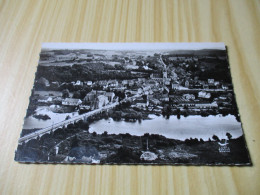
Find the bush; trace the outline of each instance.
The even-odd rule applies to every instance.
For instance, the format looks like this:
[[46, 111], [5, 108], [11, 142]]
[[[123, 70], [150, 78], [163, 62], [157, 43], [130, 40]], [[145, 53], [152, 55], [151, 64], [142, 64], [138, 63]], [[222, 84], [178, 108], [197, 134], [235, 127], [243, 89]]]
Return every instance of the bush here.
[[218, 141], [219, 142], [221, 140], [217, 137], [219, 136], [213, 135], [212, 138], [214, 141]]
[[106, 132], [105, 130], [102, 134], [102, 136], [107, 136], [108, 134], [107, 130]]

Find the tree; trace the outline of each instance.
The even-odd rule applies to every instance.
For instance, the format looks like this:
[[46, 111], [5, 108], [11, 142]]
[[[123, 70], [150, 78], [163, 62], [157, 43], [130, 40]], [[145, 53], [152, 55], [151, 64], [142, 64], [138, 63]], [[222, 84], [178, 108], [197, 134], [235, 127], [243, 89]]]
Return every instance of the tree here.
[[78, 147], [78, 143], [79, 141], [76, 135], [72, 138], [71, 143], [71, 148]]
[[212, 138], [214, 141], [219, 141], [221, 140], [217, 137], [219, 136], [213, 135]]
[[147, 95], [142, 95], [143, 100], [147, 101]]
[[71, 118], [68, 114], [65, 119], [66, 120], [71, 119]]
[[188, 116], [188, 114], [187, 110], [184, 110], [183, 112], [183, 116], [186, 117]]
[[73, 98], [77, 98], [80, 99], [81, 97], [80, 91], [76, 91], [75, 93], [74, 91]]
[[226, 135], [228, 138], [229, 141], [232, 137], [232, 135], [231, 134], [227, 132]]
[[68, 89], [64, 89], [62, 92], [62, 97], [64, 98], [68, 98], [69, 96], [69, 90]]

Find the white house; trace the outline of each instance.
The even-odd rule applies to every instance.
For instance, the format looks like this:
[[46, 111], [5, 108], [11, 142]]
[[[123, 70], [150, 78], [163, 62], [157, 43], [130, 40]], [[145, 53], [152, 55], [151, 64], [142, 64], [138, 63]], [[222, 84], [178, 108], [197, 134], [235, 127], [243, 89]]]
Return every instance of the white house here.
[[194, 100], [195, 98], [196, 97], [192, 94], [184, 94], [183, 97], [184, 99], [189, 100]]
[[209, 99], [211, 96], [211, 94], [206, 92], [207, 91], [201, 91], [198, 93], [198, 97], [203, 98]]
[[43, 98], [38, 100], [38, 102], [45, 103], [51, 102], [52, 101], [52, 97], [46, 97], [48, 96], [44, 97]]
[[128, 84], [128, 80], [123, 80], [122, 83], [123, 85], [127, 85]]
[[222, 85], [222, 89], [226, 90], [229, 89], [227, 85], [223, 84]]
[[211, 102], [213, 103], [201, 103], [195, 104], [195, 107], [198, 108], [202, 109], [205, 108], [217, 108], [218, 106], [216, 102]]
[[118, 81], [116, 80], [110, 80], [107, 82], [107, 86], [113, 87], [117, 87], [118, 85]]
[[172, 84], [172, 89], [179, 89], [180, 87], [179, 82], [178, 84], [175, 80]]
[[92, 81], [87, 81], [87, 86], [92, 86], [93, 82], [92, 84]]
[[107, 97], [104, 95], [100, 95], [97, 97], [98, 101], [98, 106], [97, 104], [98, 108], [101, 108], [105, 106], [109, 103], [108, 97]]
[[79, 80], [77, 80], [77, 83], [76, 81], [75, 86], [82, 86], [83, 84], [84, 83]]
[[69, 106], [77, 106], [81, 104], [83, 102], [79, 99], [73, 98], [67, 98], [62, 101], [62, 105]]
[[208, 84], [214, 84], [214, 79], [208, 79]]
[[104, 96], [106, 96], [107, 97], [109, 102], [112, 102], [114, 97], [115, 97], [115, 93], [113, 92], [105, 92]]

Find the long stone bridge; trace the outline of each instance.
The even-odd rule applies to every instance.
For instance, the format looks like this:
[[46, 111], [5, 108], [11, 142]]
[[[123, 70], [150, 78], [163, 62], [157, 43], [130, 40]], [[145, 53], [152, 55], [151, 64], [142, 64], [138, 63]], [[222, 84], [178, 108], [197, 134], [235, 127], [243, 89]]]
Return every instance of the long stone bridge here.
[[70, 119], [59, 122], [52, 125], [36, 131], [19, 138], [18, 143], [21, 144], [24, 142], [26, 143], [27, 142], [32, 139], [36, 139], [39, 135], [40, 137], [43, 135], [47, 133], [53, 132], [59, 128], [62, 127], [72, 124], [81, 120], [85, 120], [89, 117], [102, 112], [106, 110], [111, 109], [123, 102], [125, 102], [131, 99], [133, 99], [141, 95], [137, 95], [130, 97], [126, 98], [119, 102], [115, 102], [111, 104], [105, 106], [101, 108], [88, 112], [84, 114], [73, 117]]

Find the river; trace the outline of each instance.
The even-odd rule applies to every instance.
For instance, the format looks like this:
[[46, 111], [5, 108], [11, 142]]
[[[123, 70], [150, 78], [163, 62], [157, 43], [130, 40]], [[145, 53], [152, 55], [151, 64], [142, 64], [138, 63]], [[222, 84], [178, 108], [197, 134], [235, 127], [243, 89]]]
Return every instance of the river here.
[[158, 134], [162, 135], [166, 137], [180, 140], [184, 140], [191, 137], [206, 140], [210, 139], [215, 134], [221, 139], [226, 138], [226, 133], [229, 132], [233, 138], [237, 138], [243, 134], [241, 123], [237, 121], [233, 115], [223, 116], [219, 115], [215, 116], [211, 116], [205, 117], [197, 116], [180, 117], [182, 118], [178, 120], [176, 116], [170, 116], [170, 119], [166, 119], [162, 116], [150, 115], [151, 120], [142, 120], [141, 123], [135, 122], [115, 121], [111, 118], [107, 120], [103, 119], [95, 122], [90, 125], [90, 132], [94, 132], [100, 134], [106, 131], [110, 134], [114, 134], [127, 133], [140, 136], [146, 133], [154, 134]]
[[40, 106], [36, 109], [35, 114], [37, 115], [41, 114], [42, 115], [47, 115], [52, 119], [47, 120], [37, 119], [32, 116], [25, 118], [24, 122], [23, 129], [29, 129], [40, 128], [44, 128], [50, 126], [54, 124], [65, 120], [68, 115], [71, 117], [79, 115], [78, 114], [78, 112], [66, 113], [56, 113], [52, 112], [50, 107], [46, 106]]
[[[152, 119], [150, 120], [142, 120], [140, 124], [138, 121], [136, 122], [114, 121], [114, 120], [110, 118], [107, 120], [103, 119], [92, 123], [89, 130], [91, 132], [96, 132], [100, 134], [106, 131], [110, 134], [128, 133], [134, 135], [140, 136], [146, 133], [155, 134], [159, 134], [169, 138], [184, 140], [191, 137], [195, 138], [207, 140], [215, 134], [220, 138], [226, 138], [226, 133], [229, 132], [233, 138], [237, 138], [243, 134], [241, 123], [237, 121], [233, 115], [223, 116], [219, 115], [215, 116], [202, 117], [197, 115], [195, 116], [182, 117], [178, 120], [176, 116], [170, 116], [170, 118], [166, 119], [162, 116], [150, 115], [148, 116]], [[66, 116], [72, 117], [78, 115], [78, 112], [68, 113], [53, 113], [49, 107], [45, 106], [41, 106], [36, 110], [36, 114], [47, 114], [52, 119], [46, 120], [37, 119], [32, 116], [25, 119], [23, 129], [27, 129], [42, 128], [50, 126], [58, 122], [65, 120]]]

